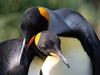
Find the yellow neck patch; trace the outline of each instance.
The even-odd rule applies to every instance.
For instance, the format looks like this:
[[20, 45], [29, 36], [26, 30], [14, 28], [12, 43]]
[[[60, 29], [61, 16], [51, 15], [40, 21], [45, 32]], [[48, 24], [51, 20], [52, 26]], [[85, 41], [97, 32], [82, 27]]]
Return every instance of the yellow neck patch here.
[[40, 14], [44, 17], [49, 21], [49, 17], [50, 18], [48, 13], [46, 9], [47, 8], [41, 7], [37, 8], [39, 9]]
[[35, 45], [39, 45], [38, 44], [41, 34], [41, 32], [37, 34], [35, 38]]

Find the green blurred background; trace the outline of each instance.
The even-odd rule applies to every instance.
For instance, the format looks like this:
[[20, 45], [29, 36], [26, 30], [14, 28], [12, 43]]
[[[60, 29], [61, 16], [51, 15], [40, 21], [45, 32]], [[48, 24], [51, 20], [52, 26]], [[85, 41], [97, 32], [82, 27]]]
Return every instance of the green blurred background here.
[[24, 11], [29, 8], [31, 7], [38, 6], [42, 6], [46, 7], [50, 9], [68, 8], [72, 9], [79, 12], [80, 13], [91, 23], [96, 30], [96, 31], [99, 37], [100, 35], [100, 0], [0, 0], [0, 41], [6, 40], [9, 39], [16, 38], [20, 37], [21, 33], [20, 32], [19, 26], [20, 22], [20, 18]]

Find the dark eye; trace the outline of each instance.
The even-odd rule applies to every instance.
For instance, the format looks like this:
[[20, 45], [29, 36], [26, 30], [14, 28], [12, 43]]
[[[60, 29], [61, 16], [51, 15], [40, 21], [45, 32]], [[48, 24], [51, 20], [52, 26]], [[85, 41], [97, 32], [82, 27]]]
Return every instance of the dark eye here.
[[47, 49], [45, 45], [43, 43], [42, 48], [44, 50], [46, 50]]

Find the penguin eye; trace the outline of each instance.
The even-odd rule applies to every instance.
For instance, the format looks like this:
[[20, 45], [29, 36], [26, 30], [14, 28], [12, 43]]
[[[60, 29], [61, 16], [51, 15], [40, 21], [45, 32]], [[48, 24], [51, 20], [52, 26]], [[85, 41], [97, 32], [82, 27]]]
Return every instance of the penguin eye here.
[[43, 43], [42, 48], [44, 50], [46, 50], [47, 49], [45, 45]]

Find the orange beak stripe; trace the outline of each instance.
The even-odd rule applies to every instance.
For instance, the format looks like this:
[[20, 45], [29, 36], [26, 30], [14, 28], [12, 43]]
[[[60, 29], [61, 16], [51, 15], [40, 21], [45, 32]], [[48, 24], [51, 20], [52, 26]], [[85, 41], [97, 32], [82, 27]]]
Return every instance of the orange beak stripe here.
[[35, 39], [35, 35], [33, 36], [32, 37], [29, 42], [28, 44], [28, 48], [30, 46]]

